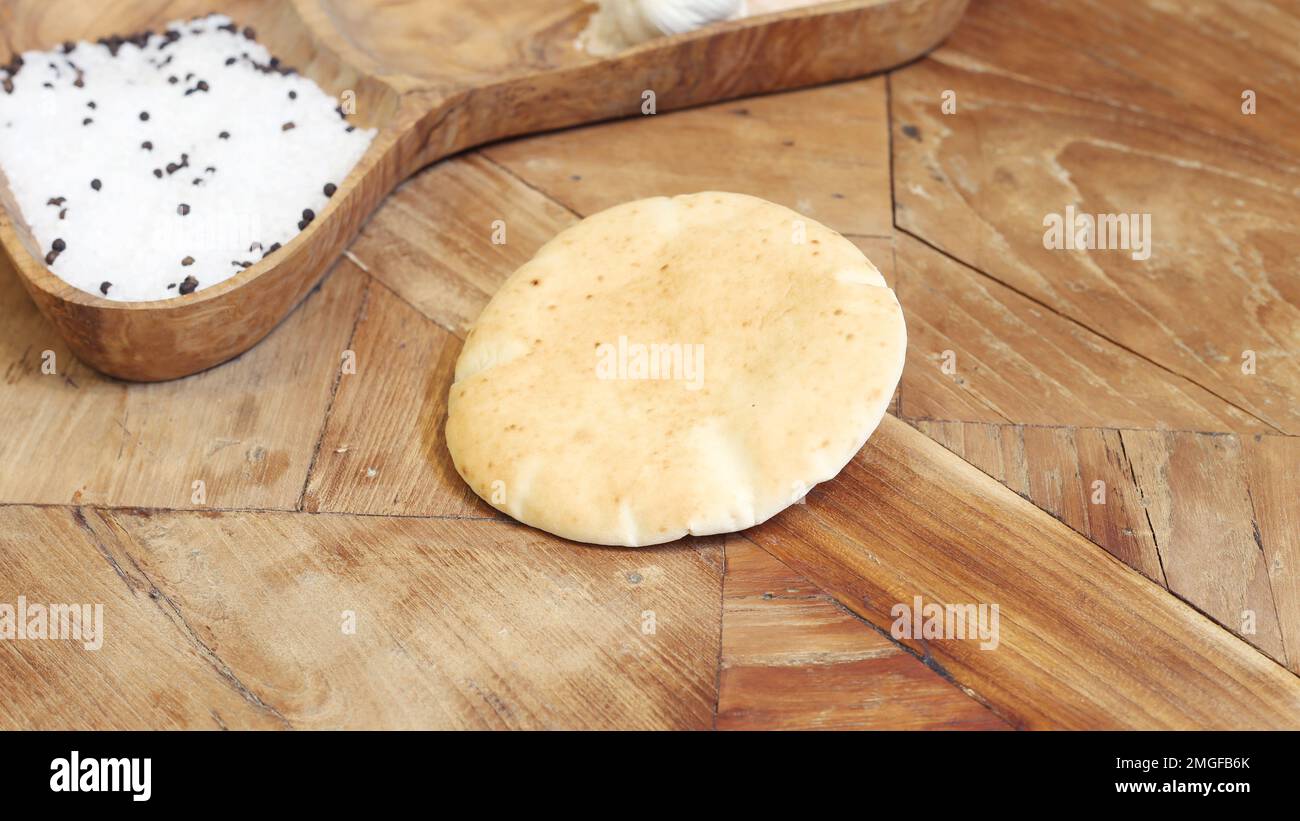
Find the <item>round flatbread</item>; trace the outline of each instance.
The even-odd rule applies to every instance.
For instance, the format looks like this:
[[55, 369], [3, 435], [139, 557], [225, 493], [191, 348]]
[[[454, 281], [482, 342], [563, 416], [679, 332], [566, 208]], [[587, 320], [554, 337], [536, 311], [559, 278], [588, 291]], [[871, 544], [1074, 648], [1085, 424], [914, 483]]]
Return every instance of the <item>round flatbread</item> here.
[[905, 323], [895, 295], [863, 253], [841, 235], [787, 208], [744, 194], [706, 192], [628, 202], [591, 216], [557, 235], [502, 285], [467, 336], [449, 395], [447, 443], [457, 471], [481, 498], [520, 521], [569, 539], [599, 544], [637, 546], [743, 529], [768, 519], [838, 473], [879, 424], [901, 375], [905, 350]]

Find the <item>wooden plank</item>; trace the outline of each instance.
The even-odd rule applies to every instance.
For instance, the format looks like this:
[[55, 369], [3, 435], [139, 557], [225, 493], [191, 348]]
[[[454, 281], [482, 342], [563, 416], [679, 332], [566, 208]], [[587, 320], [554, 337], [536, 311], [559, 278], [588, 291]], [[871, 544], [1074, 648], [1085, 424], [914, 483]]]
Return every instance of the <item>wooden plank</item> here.
[[844, 234], [886, 236], [894, 233], [889, 194], [889, 156], [884, 79], [868, 79], [560, 132], [485, 148], [484, 154], [579, 214], [587, 215], [624, 201], [651, 196], [722, 190], [750, 194], [784, 204]]
[[1255, 520], [1238, 437], [1159, 431], [1123, 431], [1121, 435], [1147, 505], [1147, 511], [1160, 549], [1169, 589], [1268, 655], [1286, 663], [1265, 554], [1252, 533]]
[[[1031, 0], [972, 5], [955, 35], [928, 58], [890, 75], [897, 225], [1024, 294], [1049, 310], [1071, 318], [1141, 358], [1201, 385], [1257, 421], [1213, 409], [1217, 425], [1186, 426], [1174, 418], [1203, 413], [1207, 403], [1189, 395], [1178, 414], [1167, 401], [1151, 406], [1170, 427], [1211, 431], [1300, 433], [1300, 360], [1300, 297], [1294, 276], [1300, 237], [1294, 218], [1300, 173], [1292, 160], [1296, 106], [1281, 90], [1300, 74], [1300, 58], [1277, 45], [1300, 37], [1300, 20], [1282, 7], [1259, 4], [1260, 17], [1215, 4], [1235, 33], [1228, 37], [1212, 12], [1145, 4], [1130, 9], [1097, 2], [1078, 4], [1063, 14], [1046, 14]], [[1044, 219], [1070, 205], [1083, 214], [1150, 214], [1152, 245], [1149, 259], [1133, 259], [1133, 249], [1083, 252], [1045, 248]], [[1150, 367], [1135, 370], [1126, 383], [1132, 401], [1149, 404], [1152, 390], [1163, 397], [1165, 379]], [[1180, 56], [1157, 68], [1147, 49], [1151, 31], [1177, 31], [1191, 36], [1167, 39], [1161, 51]], [[1132, 411], [1089, 422], [1066, 417], [1054, 421], [1080, 424], [1154, 426]], [[1262, 92], [1257, 116], [1240, 113], [1243, 86]], [[1225, 55], [1255, 51], [1257, 41], [1274, 47], [1236, 64]], [[946, 115], [941, 107], [945, 92], [955, 92], [956, 112]], [[1256, 373], [1241, 372], [1245, 351], [1256, 353]], [[1106, 58], [1073, 47], [1076, 35], [1100, 51]], [[1102, 393], [1081, 404], [1101, 414]], [[1013, 422], [1050, 422], [1012, 415]]]
[[1031, 728], [1182, 727], [1300, 727], [1300, 680], [1028, 502], [901, 422], [887, 416], [875, 436], [837, 478], [813, 490], [808, 501], [748, 532], [756, 542], [877, 626], [889, 630], [894, 605], [915, 600], [942, 605], [997, 604], [1001, 612], [997, 649], [985, 650], [973, 639], [902, 639], [942, 668], [960, 685], [969, 689], [1015, 726]]
[[1267, 428], [1208, 391], [1135, 356], [1093, 332], [1043, 307], [902, 233], [895, 239], [900, 297], [908, 327], [908, 356], [903, 378], [902, 414], [906, 417], [988, 422], [1106, 427], [1168, 427], [1197, 430], [1263, 430]]
[[722, 665], [727, 666], [797, 666], [861, 661], [906, 653], [898, 645], [838, 605], [828, 595], [767, 552], [741, 536], [733, 536], [725, 543], [726, 567], [723, 590]]
[[1065, 428], [1029, 427], [1022, 430], [1029, 484], [1029, 497], [1040, 507], [1085, 536], [1090, 533], [1085, 507], [1084, 481], [1080, 473], [1074, 430]]
[[1022, 429], [1018, 426], [998, 425], [952, 421], [914, 420], [909, 423], [954, 453], [1023, 496], [1029, 498], [1029, 482]]
[[21, 596], [32, 614], [36, 605], [87, 605], [102, 608], [102, 644], [95, 650], [76, 640], [19, 639], [16, 632], [0, 642], [0, 678], [4, 683], [4, 698], [0, 699], [0, 727], [7, 729], [80, 729], [271, 728], [285, 726], [282, 718], [256, 697], [193, 630], [184, 612], [178, 612], [136, 565], [101, 539], [102, 524], [93, 511], [76, 508], [2, 506], [0, 516], [0, 603], [14, 609], [7, 616], [14, 619]]
[[1137, 483], [1123, 448], [1119, 431], [1088, 428], [1036, 428], [1008, 425], [917, 420], [910, 424], [940, 444], [1068, 525], [1156, 583], [1165, 586], [1163, 569]]
[[[715, 704], [722, 568], [721, 545], [717, 539], [691, 540], [650, 552], [577, 546], [511, 523], [294, 513], [146, 513], [114, 511], [96, 529], [110, 553], [150, 581], [192, 632], [249, 691], [295, 728], [701, 728], [711, 726]], [[171, 693], [177, 682], [159, 674], [159, 653], [142, 637], [121, 664], [150, 688]], [[86, 720], [28, 673], [15, 680], [28, 682], [36, 710], [69, 725]], [[79, 679], [88, 703], [119, 704], [117, 679]], [[163, 708], [138, 707], [138, 715], [108, 713], [104, 723], [164, 724]]]
[[[4, 390], [0, 392], [0, 417], [14, 421], [0, 430], [0, 460], [19, 469], [0, 471], [0, 501], [30, 503], [60, 503], [179, 508], [292, 508], [297, 506], [340, 362], [361, 303], [365, 278], [345, 265], [334, 271], [301, 307], [254, 350], [226, 365], [183, 380], [159, 384], [129, 384], [106, 378], [77, 362], [52, 327], [43, 320], [10, 270], [0, 263], [0, 360], [4, 369]], [[52, 356], [56, 374], [42, 373], [46, 356]], [[203, 482], [203, 502], [197, 502], [195, 482]]]
[[1255, 527], [1254, 536], [1265, 558], [1288, 666], [1293, 672], [1300, 673], [1300, 497], [1295, 490], [1300, 487], [1300, 439], [1271, 436], [1256, 436], [1242, 440]]
[[[1287, 161], [1300, 150], [1300, 110], [1290, 92], [1300, 81], [1294, 45], [1300, 30], [1300, 19], [1291, 3], [1259, 0], [1244, 6], [1234, 0], [1215, 0], [1177, 5], [1086, 0], [1052, 8], [1050, 14], [1039, 13], [1039, 7], [1023, 0], [981, 7], [965, 18], [960, 43], [983, 57], [981, 68], [1006, 74], [1044, 86], [1060, 88], [1067, 77], [1071, 92], [1112, 106], [1136, 108], [1140, 100], [1140, 113], [1234, 142], [1236, 151], [1272, 153]], [[1240, 105], [1244, 86], [1253, 89], [1262, 104], [1255, 115], [1243, 117]], [[1059, 71], [1042, 76], [1042, 49], [1024, 47], [1028, 40], [1052, 49]], [[1151, 31], [1161, 31], [1161, 38], [1149, 38]], [[1141, 41], [1144, 48], [1135, 50], [1131, 44]]]
[[879, 632], [860, 621], [797, 573], [743, 537], [727, 539], [723, 603], [722, 647], [717, 728], [724, 729], [1003, 729], [1007, 726], [991, 712]]
[[[1029, 478], [1029, 490], [1021, 494], [1156, 583], [1164, 586], [1280, 663], [1294, 665], [1283, 627], [1300, 619], [1300, 605], [1291, 576], [1285, 570], [1296, 530], [1288, 528], [1294, 505], [1279, 488], [1288, 488], [1286, 454], [1291, 438], [1259, 435], [1244, 441], [1235, 436], [1080, 428], [1042, 428], [918, 420], [912, 425], [986, 473], [1015, 489], [1005, 476], [1023, 471]], [[1009, 460], [1007, 442], [1017, 436], [1024, 440], [1020, 466]], [[1268, 519], [1270, 549], [1256, 532], [1262, 519]], [[1243, 612], [1254, 613], [1253, 633], [1243, 633]], [[1262, 516], [1252, 502], [1256, 494], [1264, 499]], [[1248, 443], [1252, 458], [1242, 461]], [[997, 439], [1005, 446], [1000, 451], [992, 444]]]
[[389, 198], [357, 239], [350, 252], [371, 274], [423, 314], [460, 337], [503, 280], [560, 231], [578, 219], [551, 199], [533, 190], [511, 174], [476, 153], [439, 163], [405, 183]]
[[[1088, 534], [1093, 541], [1155, 583], [1168, 587], [1153, 530], [1148, 519], [1143, 495], [1122, 441], [1122, 432], [1102, 429], [1077, 429], [1075, 437], [1087, 519]], [[1099, 481], [1104, 484], [1100, 487], [1094, 485]]]
[[503, 517], [474, 494], [456, 473], [445, 444], [446, 401], [461, 341], [434, 324], [378, 283], [372, 287], [351, 344], [356, 357], [356, 372], [342, 375], [302, 502], [304, 510], [396, 515]]

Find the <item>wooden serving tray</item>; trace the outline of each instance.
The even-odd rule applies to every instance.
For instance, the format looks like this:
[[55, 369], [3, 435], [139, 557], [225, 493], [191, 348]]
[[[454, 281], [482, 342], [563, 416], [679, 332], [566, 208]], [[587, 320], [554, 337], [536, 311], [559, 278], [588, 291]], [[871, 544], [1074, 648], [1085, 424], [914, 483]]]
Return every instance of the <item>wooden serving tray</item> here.
[[[0, 243], [33, 299], [83, 362], [126, 380], [159, 381], [195, 373], [242, 353], [263, 338], [313, 288], [385, 196], [416, 170], [466, 148], [507, 137], [640, 113], [647, 89], [654, 92], [657, 111], [861, 76], [909, 61], [935, 46], [956, 26], [967, 0], [843, 0], [719, 24], [695, 32], [653, 41], [609, 58], [595, 58], [573, 47], [594, 6], [577, 0], [464, 0], [384, 6], [338, 0], [281, 0], [259, 3], [236, 0], [222, 9], [242, 25], [252, 26], [270, 51], [335, 95], [351, 89], [356, 95], [355, 121], [380, 133], [319, 217], [280, 251], [222, 283], [187, 296], [154, 302], [119, 303], [74, 289], [48, 271], [1, 178]], [[21, 2], [6, 8], [4, 26], [13, 52], [157, 27], [169, 20], [212, 11], [206, 3], [56, 2]]]

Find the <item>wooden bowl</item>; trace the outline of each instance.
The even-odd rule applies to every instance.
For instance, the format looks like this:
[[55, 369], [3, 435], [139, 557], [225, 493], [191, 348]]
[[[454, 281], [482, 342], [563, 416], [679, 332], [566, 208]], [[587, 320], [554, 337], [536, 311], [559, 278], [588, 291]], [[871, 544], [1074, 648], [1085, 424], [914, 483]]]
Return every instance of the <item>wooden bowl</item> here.
[[[644, 91], [653, 90], [658, 111], [860, 76], [909, 61], [938, 44], [955, 26], [968, 0], [843, 0], [714, 25], [691, 33], [656, 40], [609, 58], [596, 58], [573, 47], [594, 6], [578, 0], [449, 0], [392, 6], [373, 0], [230, 0], [221, 10], [242, 25], [252, 26], [267, 49], [332, 94], [355, 93], [355, 123], [379, 131], [368, 150], [315, 220], [276, 253], [222, 282], [189, 295], [148, 302], [115, 302], [75, 289], [52, 274], [0, 175], [0, 246], [38, 306], [82, 361], [105, 373], [128, 380], [157, 381], [188, 375], [228, 360], [256, 344], [302, 300], [351, 241], [382, 199], [401, 181], [425, 165], [469, 147], [511, 136], [642, 113]], [[1, 7], [0, 21], [15, 52], [162, 26], [167, 21], [212, 12], [207, 2], [83, 2], [71, 0], [26, 0]]]

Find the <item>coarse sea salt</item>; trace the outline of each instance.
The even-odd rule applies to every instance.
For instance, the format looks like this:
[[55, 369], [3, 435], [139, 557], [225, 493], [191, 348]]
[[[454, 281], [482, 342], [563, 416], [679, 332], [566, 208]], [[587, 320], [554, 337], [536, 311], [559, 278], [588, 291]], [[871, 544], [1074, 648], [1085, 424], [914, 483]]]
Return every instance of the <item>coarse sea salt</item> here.
[[49, 52], [30, 51], [0, 69], [0, 170], [52, 273], [79, 289], [117, 301], [157, 300], [202, 290], [230, 278], [288, 242], [314, 219], [367, 149], [376, 132], [350, 126], [338, 102], [310, 80], [280, 65], [247, 28], [241, 30], [223, 15], [169, 23], [164, 32], [65, 45]]

